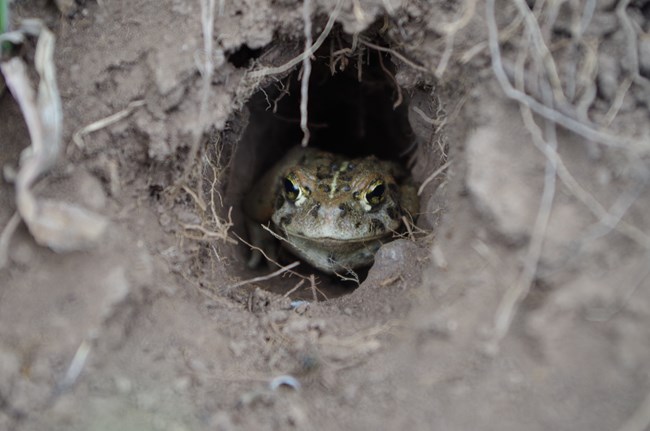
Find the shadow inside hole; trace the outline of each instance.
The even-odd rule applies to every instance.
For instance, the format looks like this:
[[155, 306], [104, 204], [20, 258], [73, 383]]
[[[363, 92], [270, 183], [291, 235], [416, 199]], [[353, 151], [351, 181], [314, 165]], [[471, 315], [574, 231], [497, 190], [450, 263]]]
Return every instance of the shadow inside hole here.
[[[332, 75], [331, 62], [328, 56], [317, 55], [317, 60], [312, 63], [312, 72], [309, 85], [308, 110], [309, 145], [320, 149], [353, 157], [365, 156], [373, 154], [382, 159], [398, 160], [400, 155], [413, 141], [411, 129], [408, 120], [406, 99], [394, 110], [393, 106], [399, 95], [392, 77], [395, 72], [390, 59], [383, 53], [381, 58], [386, 71], [381, 68], [378, 51], [366, 51], [359, 76], [356, 56], [351, 58], [343, 57], [348, 63], [343, 71], [338, 70]], [[249, 127], [265, 130], [266, 140], [250, 143], [260, 151], [268, 152], [270, 165], [290, 148], [300, 144], [303, 134], [300, 128], [300, 89], [299, 70], [285, 78], [265, 88], [253, 96], [248, 105], [251, 114]]]
[[[396, 101], [402, 96], [394, 80], [395, 71], [389, 56], [374, 50], [362, 51], [360, 63], [357, 53], [350, 57], [338, 57], [332, 74], [333, 60], [329, 56], [329, 44], [327, 41], [316, 54], [309, 83], [308, 124], [310, 132], [309, 146], [353, 157], [374, 155], [382, 159], [401, 162], [400, 157], [412, 146], [413, 136], [408, 119], [408, 100], [404, 99], [399, 106], [394, 107]], [[239, 143], [233, 164], [230, 195], [235, 197], [234, 205], [240, 207], [242, 199], [259, 177], [276, 163], [289, 149], [300, 144], [303, 134], [300, 128], [300, 69], [255, 93], [246, 105], [250, 116], [248, 125]], [[303, 262], [296, 270], [305, 275], [315, 273], [319, 279], [318, 289], [329, 299], [351, 292], [358, 284], [319, 272]], [[290, 290], [299, 280], [294, 277], [278, 277], [261, 283], [268, 290], [282, 294]], [[312, 299], [312, 291], [307, 281], [291, 298]], [[364, 280], [368, 272], [368, 268], [356, 270], [360, 281]], [[286, 255], [279, 263], [286, 264], [297, 258]], [[242, 251], [244, 262], [251, 251], [244, 245]], [[270, 272], [264, 267], [253, 271], [255, 275]], [[241, 228], [245, 223], [234, 223], [241, 230], [240, 235], [247, 235]]]
[[237, 68], [243, 68], [248, 67], [253, 60], [259, 57], [263, 50], [264, 49], [260, 48], [252, 49], [245, 44], [233, 51], [227, 53], [226, 56], [228, 60], [231, 64]]

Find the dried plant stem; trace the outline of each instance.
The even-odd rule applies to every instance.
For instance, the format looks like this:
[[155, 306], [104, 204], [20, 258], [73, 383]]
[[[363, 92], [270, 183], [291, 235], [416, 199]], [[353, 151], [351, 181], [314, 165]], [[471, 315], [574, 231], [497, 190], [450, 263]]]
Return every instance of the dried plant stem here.
[[498, 30], [495, 17], [495, 0], [486, 0], [486, 21], [488, 29], [488, 41], [492, 62], [492, 68], [495, 76], [506, 96], [520, 103], [529, 107], [532, 111], [553, 122], [587, 139], [616, 147], [629, 146], [627, 147], [632, 148], [633, 141], [628, 138], [623, 138], [601, 131], [597, 130], [590, 124], [576, 120], [544, 104], [539, 102], [523, 92], [513, 87], [508, 78], [502, 62], [499, 41]]
[[[507, 290], [498, 307], [495, 318], [494, 339], [495, 344], [499, 343], [507, 333], [519, 305], [528, 294], [534, 281], [541, 256], [546, 232], [552, 209], [552, 204], [555, 196], [557, 165], [557, 160], [548, 158], [546, 162], [544, 184], [542, 195], [530, 242], [524, 263], [524, 267], [515, 284]], [[547, 139], [543, 138], [541, 130], [535, 123], [530, 110], [522, 106], [522, 116], [537, 145], [547, 147], [553, 152], [557, 152], [557, 143], [553, 123], [547, 119]]]
[[557, 68], [549, 49], [546, 44], [536, 17], [524, 0], [513, 0], [514, 3], [520, 14], [523, 16], [527, 31], [531, 38], [532, 42], [537, 54], [536, 58], [540, 59], [546, 72], [546, 75], [553, 91], [554, 99], [561, 103], [567, 101], [563, 93], [561, 81]]
[[[539, 262], [541, 258], [545, 236], [550, 218], [556, 189], [557, 159], [547, 158], [546, 163], [543, 190], [523, 268], [515, 283], [506, 291], [499, 304], [495, 317], [494, 329], [493, 348], [497, 348], [499, 343], [508, 332], [519, 305], [527, 297], [535, 278]], [[525, 126], [531, 134], [535, 145], [553, 152], [557, 152], [556, 124], [546, 118], [545, 122], [545, 128], [543, 132], [535, 121], [529, 107], [520, 104], [520, 110]], [[528, 51], [528, 40], [524, 46], [518, 58], [515, 80], [517, 86], [520, 91], [524, 84], [524, 67]], [[551, 83], [544, 78], [540, 78], [540, 86], [545, 105], [553, 107], [554, 97]], [[536, 63], [541, 63], [542, 59], [535, 57]]]
[[[397, 94], [397, 98], [393, 104], [393, 110], [400, 106], [403, 100], [401, 88], [396, 79], [394, 75], [385, 67], [381, 53], [377, 52], [378, 57], [380, 66], [386, 75], [390, 77], [396, 89]], [[361, 81], [361, 79], [358, 80]]]
[[[244, 244], [248, 246], [251, 250], [255, 250], [260, 252], [265, 259], [280, 268], [284, 266], [275, 260], [269, 257], [267, 253], [259, 247], [253, 245], [246, 241], [234, 232], [235, 237]], [[289, 271], [291, 274], [303, 279], [303, 280], [307, 280], [310, 278], [294, 271]]]
[[213, 52], [213, 38], [215, 7], [215, 0], [201, 0], [201, 20], [203, 35], [203, 63], [201, 72], [202, 80], [201, 96], [198, 117], [198, 126], [194, 128], [192, 139], [188, 156], [183, 173], [179, 179], [178, 184], [181, 184], [187, 181], [194, 166], [201, 142], [202, 137], [206, 127], [207, 121], [207, 107], [210, 96], [210, 88], [214, 71]]
[[650, 80], [640, 75], [639, 68], [638, 45], [637, 34], [630, 18], [627, 13], [627, 8], [630, 4], [630, 0], [621, 0], [616, 7], [616, 14], [626, 35], [627, 43], [627, 56], [625, 63], [632, 77], [634, 82], [648, 89], [650, 88]]
[[127, 117], [136, 109], [144, 105], [146, 101], [142, 100], [137, 100], [132, 102], [124, 109], [116, 113], [87, 125], [75, 131], [72, 137], [74, 143], [80, 149], [84, 147], [83, 136], [105, 128]]
[[286, 298], [296, 291], [304, 284], [306, 280], [305, 279], [301, 279], [295, 286], [284, 294], [283, 295], [284, 298]]
[[438, 65], [436, 69], [434, 74], [438, 79], [442, 78], [445, 71], [453, 53], [455, 33], [451, 33], [446, 36], [445, 41], [445, 49]]
[[275, 67], [268, 67], [252, 71], [248, 74], [252, 78], [262, 78], [269, 75], [281, 74], [291, 69], [298, 64], [302, 62], [304, 58], [313, 55], [320, 47], [330, 33], [343, 5], [343, 0], [338, 0], [334, 9], [330, 15], [327, 23], [323, 31], [314, 43], [312, 44], [310, 49], [302, 53], [281, 66]]
[[430, 175], [425, 180], [421, 185], [418, 190], [417, 195], [421, 195], [427, 185], [451, 165], [451, 160], [449, 160]]
[[15, 212], [9, 220], [7, 224], [2, 231], [0, 235], [0, 269], [4, 268], [8, 262], [9, 251], [9, 247], [11, 239], [14, 233], [20, 224], [21, 218], [18, 212]]
[[399, 59], [411, 67], [417, 70], [424, 72], [431, 72], [427, 68], [416, 63], [408, 59], [403, 55], [396, 51], [392, 49], [380, 46], [372, 43], [360, 37], [360, 43], [368, 47], [379, 51], [386, 52]]
[[605, 115], [605, 119], [604, 122], [606, 126], [611, 125], [617, 115], [623, 104], [625, 96], [629, 90], [633, 82], [633, 79], [628, 77], [624, 79], [622, 83], [620, 84], [615, 96], [614, 100], [611, 106]]
[[470, 21], [474, 15], [476, 10], [477, 0], [467, 0], [464, 5], [463, 12], [459, 19], [451, 23], [445, 24], [442, 29], [445, 34], [445, 49], [438, 66], [435, 71], [435, 75], [438, 79], [442, 77], [446, 69], [453, 52], [454, 42], [456, 33], [466, 26]]
[[69, 366], [65, 376], [59, 383], [57, 386], [57, 392], [61, 393], [72, 387], [74, 385], [82, 371], [86, 363], [92, 347], [90, 342], [84, 339], [79, 346]]
[[[301, 147], [305, 147], [309, 144], [310, 134], [307, 123], [308, 121], [308, 99], [309, 81], [312, 67], [310, 55], [305, 55], [302, 62], [303, 66], [301, 85], [300, 116], [300, 126], [303, 133], [303, 138], [301, 142]], [[303, 0], [303, 15], [305, 42], [305, 48], [304, 52], [309, 52], [312, 47], [312, 35], [311, 6], [311, 0]]]
[[268, 274], [264, 276], [255, 277], [250, 279], [241, 281], [227, 287], [226, 290], [227, 291], [249, 284], [267, 280], [275, 277], [289, 271], [299, 265], [301, 261], [296, 261], [283, 267], [276, 271], [272, 273]]

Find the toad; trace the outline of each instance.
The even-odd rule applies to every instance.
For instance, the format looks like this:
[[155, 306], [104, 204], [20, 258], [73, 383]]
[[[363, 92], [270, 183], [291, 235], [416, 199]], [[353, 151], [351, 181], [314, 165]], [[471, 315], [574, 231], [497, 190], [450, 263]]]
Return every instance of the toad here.
[[[274, 257], [270, 244], [275, 241], [268, 232], [264, 231], [261, 225], [272, 221], [272, 228], [276, 235], [283, 238], [282, 245], [298, 257], [326, 273], [339, 274], [372, 264], [377, 250], [382, 244], [392, 240], [403, 228], [403, 215], [414, 216], [418, 209], [418, 203], [415, 187], [408, 180], [405, 170], [397, 163], [380, 160], [374, 156], [351, 158], [312, 148], [295, 147], [258, 180], [244, 200], [244, 212], [249, 221], [249, 232], [252, 243]], [[254, 251], [248, 266], [256, 267], [261, 259], [261, 253]]]

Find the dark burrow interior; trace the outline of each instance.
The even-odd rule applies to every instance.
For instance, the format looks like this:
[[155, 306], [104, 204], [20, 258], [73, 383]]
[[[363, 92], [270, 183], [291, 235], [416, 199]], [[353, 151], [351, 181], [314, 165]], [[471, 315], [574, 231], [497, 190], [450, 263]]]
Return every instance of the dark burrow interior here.
[[[408, 119], [409, 96], [398, 89], [395, 78], [396, 69], [388, 54], [368, 48], [345, 55], [331, 56], [342, 46], [350, 46], [351, 39], [340, 33], [324, 43], [312, 62], [312, 71], [309, 83], [308, 124], [311, 136], [309, 146], [353, 157], [375, 155], [381, 159], [397, 161], [406, 167], [408, 158], [412, 157], [418, 146]], [[243, 121], [246, 125], [238, 142], [232, 162], [226, 195], [228, 203], [233, 206], [233, 219], [236, 232], [243, 238], [248, 238], [241, 206], [243, 198], [260, 176], [270, 168], [291, 148], [300, 144], [303, 134], [300, 128], [300, 78], [303, 69], [299, 66], [288, 75], [279, 78], [253, 95], [244, 109]], [[315, 273], [318, 284], [317, 300], [331, 299], [352, 292], [359, 284], [325, 274], [303, 263], [295, 270], [306, 276]], [[250, 252], [249, 246], [241, 244], [236, 261], [242, 262], [238, 277], [249, 278], [265, 274], [278, 269], [276, 265], [262, 265], [255, 270], [245, 266]], [[261, 287], [281, 295], [292, 289], [301, 279], [286, 275], [261, 282]], [[290, 296], [294, 299], [314, 300], [314, 293], [307, 281]], [[360, 282], [367, 276], [368, 269], [356, 271]], [[288, 254], [279, 263], [286, 264], [296, 259]]]

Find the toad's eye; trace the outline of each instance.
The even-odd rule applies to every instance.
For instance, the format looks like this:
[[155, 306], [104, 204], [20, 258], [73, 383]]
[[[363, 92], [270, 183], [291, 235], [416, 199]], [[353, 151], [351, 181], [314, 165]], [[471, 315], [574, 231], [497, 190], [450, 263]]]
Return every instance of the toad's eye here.
[[370, 186], [369, 190], [365, 195], [366, 202], [372, 206], [377, 205], [383, 201], [385, 196], [385, 185], [383, 181], [379, 180]]
[[300, 197], [301, 191], [295, 182], [289, 177], [284, 177], [283, 182], [284, 191], [286, 198], [290, 201], [295, 202]]

